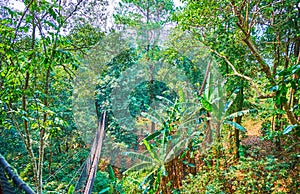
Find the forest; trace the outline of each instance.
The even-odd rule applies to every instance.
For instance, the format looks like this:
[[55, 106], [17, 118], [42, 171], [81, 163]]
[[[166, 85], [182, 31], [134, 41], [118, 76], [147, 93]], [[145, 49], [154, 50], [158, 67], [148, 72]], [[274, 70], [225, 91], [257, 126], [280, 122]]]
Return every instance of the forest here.
[[168, 194], [279, 193], [300, 193], [300, 4], [298, 0], [7, 0], [0, 0], [0, 194], [20, 193], [97, 194]]

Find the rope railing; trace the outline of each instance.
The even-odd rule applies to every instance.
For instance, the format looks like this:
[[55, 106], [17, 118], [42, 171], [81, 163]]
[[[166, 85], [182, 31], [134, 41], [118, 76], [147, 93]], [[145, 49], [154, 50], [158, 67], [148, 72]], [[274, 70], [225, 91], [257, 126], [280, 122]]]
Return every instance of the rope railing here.
[[2, 155], [0, 153], [0, 194], [10, 194], [21, 193], [32, 194], [36, 193], [16, 174]]
[[102, 148], [102, 145], [104, 136], [105, 122], [106, 112], [104, 111], [101, 116], [101, 119], [98, 125], [98, 129], [97, 129], [93, 144], [91, 148], [90, 154], [86, 161], [80, 176], [77, 183], [75, 187], [75, 192], [73, 193], [80, 194], [91, 194], [92, 192], [94, 181], [96, 174], [97, 168], [99, 161]]
[[[97, 169], [98, 164], [100, 157], [102, 146], [104, 136], [105, 120], [106, 112], [103, 112], [101, 116], [101, 120], [100, 120], [96, 134], [90, 154], [86, 161], [78, 181], [75, 187], [75, 192], [73, 193], [78, 193], [91, 194]], [[36, 193], [14, 172], [14, 171], [4, 157], [0, 153], [0, 194], [14, 194], [19, 193], [32, 194]]]

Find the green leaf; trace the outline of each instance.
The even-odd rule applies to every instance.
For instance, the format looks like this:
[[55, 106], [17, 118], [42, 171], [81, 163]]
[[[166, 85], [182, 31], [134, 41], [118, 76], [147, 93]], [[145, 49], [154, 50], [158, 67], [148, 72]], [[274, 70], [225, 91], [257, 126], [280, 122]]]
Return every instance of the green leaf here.
[[141, 115], [146, 118], [147, 118], [153, 122], [157, 124], [161, 125], [162, 122], [156, 117], [149, 114], [145, 112], [142, 112]]
[[182, 152], [182, 150], [187, 148], [188, 146], [188, 142], [189, 144], [190, 137], [186, 137], [188, 138], [185, 138], [177, 142], [171, 149], [167, 154], [165, 158], [165, 161], [167, 161], [171, 159], [173, 159], [173, 157], [175, 157]]
[[146, 176], [142, 182], [140, 183], [139, 188], [143, 188], [143, 185], [147, 185], [145, 184], [153, 180], [154, 179], [154, 175], [157, 170], [156, 168], [155, 170], [154, 170]]
[[112, 181], [115, 181], [115, 174], [113, 169], [111, 165], [108, 165], [108, 169], [109, 177]]
[[52, 27], [56, 30], [58, 30], [59, 29], [57, 25], [54, 23], [46, 20], [45, 22], [44, 20], [45, 23]]
[[71, 185], [68, 190], [68, 194], [73, 194], [75, 190], [75, 189], [74, 185]]
[[242, 116], [253, 113], [257, 113], [257, 110], [255, 109], [249, 109], [247, 110], [239, 111], [231, 114], [225, 117], [225, 120], [229, 120], [234, 118]]
[[157, 176], [156, 181], [157, 179], [155, 186], [155, 190], [157, 190], [158, 189], [160, 184], [159, 185], [161, 178], [162, 172], [163, 171], [159, 170], [156, 176]]
[[57, 19], [57, 15], [53, 9], [54, 8], [49, 8], [49, 12], [51, 16], [55, 19]]
[[101, 190], [98, 194], [102, 194], [110, 190], [110, 187], [108, 187], [106, 188]]
[[212, 106], [206, 98], [205, 97], [201, 99], [202, 104], [205, 109], [209, 112], [213, 111], [212, 110]]
[[73, 194], [75, 190], [75, 189], [74, 185], [70, 185], [69, 189], [68, 190], [68, 194]]
[[283, 134], [287, 134], [291, 132], [293, 129], [294, 128], [298, 126], [297, 124], [293, 125], [290, 125], [284, 129]]
[[239, 91], [239, 89], [236, 89], [232, 94], [228, 100], [225, 105], [224, 112], [225, 114], [227, 111], [231, 106], [235, 100], [237, 96], [237, 94]]
[[270, 88], [270, 90], [271, 92], [278, 91], [279, 87], [280, 86], [276, 85]]
[[145, 162], [154, 162], [152, 158], [146, 155], [145, 154], [145, 153], [129, 152], [124, 152], [121, 154], [131, 157], [133, 159], [138, 159]]
[[148, 141], [150, 140], [153, 140], [154, 139], [162, 133], [162, 130], [158, 130], [160, 131], [157, 131], [151, 134], [145, 138], [143, 139]]
[[153, 149], [153, 148], [149, 143], [147, 140], [143, 140], [144, 145], [145, 145], [147, 150], [151, 156], [154, 160], [159, 161], [159, 158], [157, 154]]
[[153, 166], [153, 163], [149, 162], [143, 162], [139, 163], [131, 167], [125, 171], [124, 170], [123, 174], [127, 174], [128, 172], [137, 171], [144, 169], [149, 169], [153, 168], [154, 164]]
[[223, 123], [223, 124], [227, 124], [232, 126], [237, 129], [242, 131], [246, 131], [246, 129], [242, 126], [239, 124], [235, 122], [225, 120]]

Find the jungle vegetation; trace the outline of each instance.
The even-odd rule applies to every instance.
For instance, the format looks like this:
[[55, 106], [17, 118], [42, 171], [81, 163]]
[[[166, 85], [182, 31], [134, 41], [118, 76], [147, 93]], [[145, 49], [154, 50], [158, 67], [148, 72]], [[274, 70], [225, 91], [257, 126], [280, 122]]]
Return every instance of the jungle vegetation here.
[[164, 0], [121, 0], [116, 2], [103, 0], [17, 0], [0, 2], [0, 152], [25, 182], [37, 193], [75, 193], [85, 162], [88, 158], [101, 114], [106, 111], [105, 136], [92, 193], [283, 193], [300, 193], [299, 152], [300, 124], [300, 5], [298, 0], [184, 0], [180, 1]]

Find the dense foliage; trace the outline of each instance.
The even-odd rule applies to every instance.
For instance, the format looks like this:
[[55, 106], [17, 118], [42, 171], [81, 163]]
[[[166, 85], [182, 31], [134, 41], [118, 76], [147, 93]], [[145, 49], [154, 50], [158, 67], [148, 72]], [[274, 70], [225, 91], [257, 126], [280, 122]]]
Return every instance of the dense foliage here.
[[[112, 15], [109, 11], [114, 7], [104, 0], [82, 0], [72, 1], [50, 0], [27, 0], [14, 4], [0, 1], [0, 143], [0, 152], [16, 170], [22, 179], [38, 193], [73, 193], [89, 152], [97, 125], [96, 121], [103, 111], [107, 112], [106, 124], [102, 155], [94, 181], [93, 193], [299, 193], [300, 121], [300, 6], [297, 0], [284, 1], [270, 0], [265, 1], [253, 0], [183, 0], [181, 6], [175, 7], [174, 2], [169, 0], [121, 0]], [[135, 32], [136, 41], [129, 34]], [[89, 105], [85, 99], [92, 99]], [[85, 75], [83, 81], [79, 75]]]

